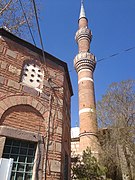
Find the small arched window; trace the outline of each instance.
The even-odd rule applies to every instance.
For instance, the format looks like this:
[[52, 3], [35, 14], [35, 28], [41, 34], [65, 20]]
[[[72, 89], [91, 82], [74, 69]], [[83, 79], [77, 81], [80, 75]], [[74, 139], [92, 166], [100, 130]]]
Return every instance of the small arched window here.
[[33, 62], [30, 61], [30, 62], [25, 63], [22, 70], [22, 77], [21, 81], [23, 84], [35, 89], [38, 91], [42, 92], [43, 85], [44, 71], [41, 67]]

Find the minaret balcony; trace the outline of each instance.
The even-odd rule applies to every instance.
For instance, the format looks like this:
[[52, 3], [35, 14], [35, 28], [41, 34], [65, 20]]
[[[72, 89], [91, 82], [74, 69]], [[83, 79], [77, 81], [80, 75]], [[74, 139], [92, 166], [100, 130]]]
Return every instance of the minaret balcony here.
[[79, 53], [75, 58], [74, 61], [74, 66], [77, 72], [77, 74], [80, 70], [84, 69], [88, 69], [92, 71], [94, 71], [96, 65], [96, 61], [95, 59], [96, 59], [94, 55], [88, 52], [83, 52]]
[[92, 34], [91, 30], [86, 27], [84, 27], [80, 29], [76, 32], [75, 39], [77, 43], [83, 38], [89, 39], [87, 40], [90, 42], [92, 38]]

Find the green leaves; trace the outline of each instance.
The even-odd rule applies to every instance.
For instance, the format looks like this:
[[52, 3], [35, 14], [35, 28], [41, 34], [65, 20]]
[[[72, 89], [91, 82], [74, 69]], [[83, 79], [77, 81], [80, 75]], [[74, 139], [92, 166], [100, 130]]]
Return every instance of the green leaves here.
[[82, 157], [79, 157], [77, 162], [75, 163], [73, 163], [72, 168], [73, 176], [74, 174], [74, 179], [85, 180], [101, 180], [104, 175], [105, 175], [107, 171], [107, 167], [106, 169], [105, 167], [100, 165], [97, 160], [92, 154], [90, 148], [87, 148], [85, 152], [84, 150]]

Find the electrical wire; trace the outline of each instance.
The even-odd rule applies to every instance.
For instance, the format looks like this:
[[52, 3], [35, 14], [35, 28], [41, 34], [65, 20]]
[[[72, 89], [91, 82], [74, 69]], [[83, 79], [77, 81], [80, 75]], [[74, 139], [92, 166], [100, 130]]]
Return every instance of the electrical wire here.
[[25, 19], [30, 33], [32, 39], [35, 46], [36, 46], [36, 41], [35, 43], [34, 37], [32, 33], [31, 28], [28, 21], [25, 11], [23, 7], [22, 1], [20, 0], [19, 1], [20, 5]]
[[[52, 96], [50, 93], [49, 108], [50, 110], [49, 111], [48, 120], [47, 131], [46, 144], [45, 142], [46, 146], [46, 150], [45, 163], [45, 180], [47, 176], [46, 177], [47, 173], [46, 175], [47, 166], [48, 154], [49, 143], [50, 129], [51, 112], [52, 104]], [[36, 21], [38, 29], [39, 37], [40, 37], [40, 41], [42, 49], [43, 59], [43, 60], [46, 65], [45, 55], [43, 43], [41, 33], [38, 19], [36, 5], [34, 0], [32, 0], [34, 9], [35, 17], [36, 17]], [[36, 45], [31, 29], [27, 19], [26, 14], [24, 10], [23, 5], [21, 1], [22, 0], [19, 0], [22, 10], [28, 26], [32, 39], [35, 45], [36, 47]], [[57, 94], [56, 96], [55, 90], [52, 86], [51, 89], [53, 93], [57, 100], [57, 104], [59, 100]], [[48, 83], [49, 81], [49, 76], [48, 78]], [[47, 70], [47, 65], [46, 68]]]
[[[37, 10], [35, 0], [32, 0], [35, 14], [36, 20], [37, 25], [40, 39], [40, 41], [42, 49], [43, 59], [45, 63], [45, 58], [44, 47], [41, 34], [40, 27], [38, 19]], [[134, 47], [128, 48], [123, 50], [123, 51], [109, 55], [109, 56], [101, 58], [102, 59], [97, 60], [97, 63], [99, 63], [99, 62], [107, 60], [111, 58], [119, 55], [125, 52], [131, 51], [131, 50], [135, 49], [135, 45]], [[26, 14], [24, 10], [23, 5], [21, 1], [22, 0], [19, 0], [23, 13], [29, 29], [29, 31], [31, 35], [34, 45], [36, 46], [36, 44], [31, 30], [28, 20], [26, 16]], [[69, 70], [70, 73], [72, 70]]]
[[41, 30], [40, 32], [40, 27], [38, 19], [37, 10], [35, 0], [32, 0], [34, 9], [35, 16], [38, 30], [40, 40], [42, 51], [43, 58], [44, 64], [46, 62], [45, 58], [44, 47], [42, 39]]
[[[121, 54], [135, 49], [135, 46], [125, 49], [124, 50], [117, 53], [112, 54], [106, 57], [104, 57], [96, 61], [98, 63], [106, 60], [110, 60], [110, 58], [112, 58]], [[69, 73], [73, 72], [75, 69], [73, 68], [69, 70]]]
[[[35, 14], [36, 20], [37, 25], [40, 39], [41, 47], [42, 47], [43, 61], [46, 62], [45, 58], [44, 47], [41, 34], [40, 27], [38, 19], [37, 10], [35, 0], [32, 0]], [[123, 51], [109, 55], [109, 56], [101, 58], [102, 59], [97, 60], [97, 63], [104, 61], [119, 55], [125, 52], [131, 51], [131, 50], [135, 49], [135, 46], [133, 46], [133, 47], [125, 49]], [[23, 5], [21, 1], [22, 0], [19, 0], [23, 13], [29, 29], [29, 31], [31, 35], [34, 45], [36, 46], [36, 44], [31, 30], [28, 20], [26, 16], [26, 14], [24, 10]], [[75, 69], [71, 69], [71, 70], [68, 71], [71, 72]]]
[[[36, 47], [36, 41], [35, 43], [34, 37], [32, 33], [31, 28], [28, 21], [25, 11], [23, 7], [22, 1], [20, 0], [19, 0], [23, 14], [24, 14], [24, 17], [28, 26], [29, 31], [33, 41], [33, 42]], [[45, 63], [45, 55], [44, 50], [43, 43], [42, 39], [39, 25], [38, 20], [37, 13], [35, 15], [37, 24], [38, 26], [39, 33], [40, 39], [42, 49], [43, 59]], [[45, 71], [48, 77], [48, 73], [47, 66], [46, 67], [46, 71]], [[34, 7], [35, 10], [36, 7], [35, 2], [34, 4], [35, 9]], [[34, 11], [35, 12], [38, 12], [36, 11], [38, 10]], [[41, 58], [40, 59], [42, 62]]]
[[50, 94], [49, 101], [49, 112], [48, 119], [47, 132], [46, 141], [47, 139], [45, 146], [46, 150], [45, 159], [45, 170], [44, 168], [45, 172], [45, 180], [47, 179], [47, 174], [46, 173], [47, 169], [48, 155], [49, 147], [50, 133], [50, 129], [51, 117], [52, 103], [52, 94]]
[[[54, 96], [57, 98], [58, 98], [56, 95], [55, 91], [53, 87], [51, 87], [51, 90], [49, 104], [49, 110], [50, 108], [48, 118], [47, 132], [46, 143], [45, 142], [46, 149], [45, 164], [45, 169], [44, 167], [45, 175], [45, 180], [46, 180], [47, 176], [46, 172], [47, 170], [48, 154], [49, 147], [50, 127], [51, 116], [52, 104], [52, 93], [54, 93]], [[49, 84], [49, 82], [50, 77], [49, 79], [49, 73], [48, 73], [46, 61], [45, 56], [44, 48], [41, 34], [40, 27], [38, 19], [37, 11], [36, 6], [35, 0], [32, 0], [34, 9], [35, 16], [38, 30], [39, 35], [40, 39], [41, 47], [42, 48], [43, 62], [46, 66], [46, 70], [48, 82]]]
[[97, 63], [102, 61], [107, 60], [110, 58], [117, 56], [125, 52], [131, 51], [131, 50], [135, 49], [135, 46], [133, 46], [133, 47], [125, 49], [120, 52], [112, 54], [106, 57], [102, 58], [98, 60], [97, 59]]

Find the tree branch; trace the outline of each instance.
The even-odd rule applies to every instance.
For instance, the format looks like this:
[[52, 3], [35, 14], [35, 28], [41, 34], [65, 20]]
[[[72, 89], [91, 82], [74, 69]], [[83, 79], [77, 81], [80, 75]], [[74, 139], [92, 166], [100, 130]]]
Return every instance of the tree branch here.
[[17, 28], [25, 24], [26, 22], [24, 19], [23, 21], [17, 24], [16, 25], [9, 28], [10, 30], [15, 29], [19, 29]]
[[5, 8], [2, 8], [1, 12], [0, 10], [0, 15], [2, 15], [4, 11], [6, 11], [10, 5], [12, 1], [13, 0], [9, 0], [9, 2], [3, 7]]

